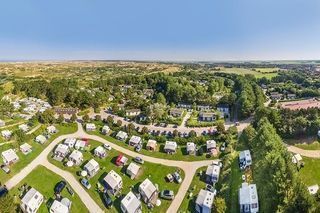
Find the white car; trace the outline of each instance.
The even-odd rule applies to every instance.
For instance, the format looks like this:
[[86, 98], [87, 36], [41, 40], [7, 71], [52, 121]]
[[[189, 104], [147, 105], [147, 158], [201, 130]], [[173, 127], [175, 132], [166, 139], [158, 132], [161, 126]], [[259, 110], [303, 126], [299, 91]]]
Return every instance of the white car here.
[[105, 144], [103, 145], [105, 149], [110, 151], [112, 149], [110, 145], [109, 144]]

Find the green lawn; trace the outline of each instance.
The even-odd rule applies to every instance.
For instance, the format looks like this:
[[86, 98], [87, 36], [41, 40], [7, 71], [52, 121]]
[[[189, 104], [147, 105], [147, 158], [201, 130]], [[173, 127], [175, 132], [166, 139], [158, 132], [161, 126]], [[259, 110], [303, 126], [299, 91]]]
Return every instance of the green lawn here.
[[[200, 190], [200, 189], [204, 189], [206, 186], [206, 182], [205, 184], [204, 178], [207, 167], [202, 167], [197, 170], [195, 175], [189, 188], [189, 193], [186, 194], [179, 208], [179, 212], [194, 212], [195, 208], [195, 201]], [[202, 176], [200, 176], [200, 172], [202, 171]], [[190, 193], [192, 193], [192, 196], [189, 196]]]
[[300, 169], [299, 174], [299, 175], [304, 183], [308, 186], [314, 185], [316, 184], [320, 185], [320, 159], [316, 159], [312, 158], [303, 157], [304, 167]]
[[[201, 160], [216, 159], [216, 157], [207, 157], [205, 153], [201, 156], [192, 155], [188, 155], [186, 152], [186, 146], [178, 146], [177, 152], [173, 155], [167, 154], [163, 151], [164, 144], [162, 144], [158, 143], [158, 150], [152, 152], [145, 149], [146, 141], [144, 141], [143, 148], [140, 152], [141, 154], [153, 157], [158, 158], [173, 160], [194, 161]], [[122, 141], [120, 141], [110, 136], [101, 134], [99, 131], [92, 131], [87, 133], [92, 134], [93, 134], [101, 137], [112, 143], [116, 144], [130, 150], [134, 151], [134, 147], [130, 146], [126, 143]], [[207, 145], [203, 145], [203, 149], [205, 150]]]
[[219, 71], [216, 71], [216, 72], [231, 73], [240, 75], [251, 74], [255, 76], [256, 78], [260, 78], [265, 77], [269, 79], [278, 75], [278, 73], [270, 73], [270, 70], [266, 70], [262, 68], [258, 68], [257, 70], [261, 70], [261, 72], [254, 71], [250, 69], [244, 68], [237, 68], [235, 67], [231, 68], [227, 68], [221, 67]]
[[[47, 213], [51, 203], [55, 199], [54, 192], [54, 188], [57, 183], [63, 179], [63, 178], [42, 166], [38, 166], [24, 179], [10, 192], [17, 196], [16, 197], [19, 204], [21, 200], [18, 198], [20, 194], [19, 189], [25, 182], [29, 186], [34, 188], [41, 193], [44, 197], [44, 202], [40, 207], [38, 211], [39, 212]], [[82, 202], [77, 194], [72, 197], [65, 188], [62, 193], [62, 197], [66, 197], [72, 201], [71, 212], [86, 212], [88, 211], [86, 207]], [[45, 205], [48, 204], [48, 208], [47, 205]]]
[[[211, 127], [216, 125], [216, 122], [219, 120], [211, 122], [199, 121], [199, 113], [192, 113], [192, 114], [188, 120], [187, 119], [186, 126], [189, 127]], [[220, 120], [224, 121], [223, 119]]]
[[233, 154], [235, 155], [233, 158], [233, 160], [231, 165], [231, 169], [230, 188], [230, 197], [226, 199], [227, 209], [228, 212], [235, 213], [239, 212], [238, 197], [238, 195], [239, 189], [243, 181], [242, 180], [242, 174], [244, 174], [240, 171], [238, 161], [238, 152], [237, 152]]
[[[19, 157], [19, 161], [16, 163], [10, 166], [10, 168], [11, 172], [9, 174], [5, 174], [1, 169], [0, 172], [0, 178], [1, 182], [5, 182], [15, 175], [39, 155], [45, 147], [47, 147], [49, 143], [59, 136], [65, 134], [74, 133], [77, 129], [77, 125], [75, 124], [66, 124], [62, 125], [56, 125], [57, 129], [58, 127], [59, 132], [53, 135], [52, 136], [46, 143], [42, 145], [34, 141], [34, 138], [38, 135], [44, 132], [45, 132], [45, 126], [43, 126], [36, 131], [32, 134], [27, 136], [27, 138], [28, 138], [26, 142], [30, 144], [32, 147], [32, 152], [27, 155], [22, 154], [19, 149], [19, 145], [17, 143], [2, 145], [4, 146], [0, 146], [0, 153], [6, 150], [11, 148], [19, 150], [17, 154]], [[2, 158], [0, 158], [0, 164], [4, 163], [3, 162]]]
[[[99, 163], [101, 170], [94, 177], [89, 180], [92, 186], [90, 190], [87, 190], [91, 197], [103, 208], [105, 208], [100, 196], [99, 192], [97, 191], [96, 184], [102, 180], [110, 170], [113, 170], [122, 176], [123, 182], [123, 188], [121, 194], [124, 195], [128, 193], [132, 187], [134, 191], [137, 191], [139, 185], [144, 179], [148, 177], [153, 183], [158, 184], [160, 190], [167, 189], [173, 190], [176, 194], [178, 190], [180, 185], [176, 183], [170, 183], [166, 182], [165, 177], [168, 173], [172, 173], [178, 169], [174, 167], [169, 167], [165, 166], [146, 162], [141, 166], [142, 172], [136, 180], [131, 180], [124, 172], [125, 168], [118, 167], [114, 164], [116, 157], [120, 154], [115, 150], [108, 151], [108, 156], [104, 159], [100, 159], [92, 155], [93, 150], [98, 146], [103, 144], [96, 141], [90, 141], [90, 148], [84, 152], [84, 162], [80, 167], [76, 167], [68, 168], [64, 166], [62, 162], [59, 162], [52, 159], [51, 156], [48, 156], [49, 161], [55, 165], [68, 171], [72, 173], [76, 178], [80, 180], [78, 173], [89, 160], [93, 158]], [[153, 212], [165, 212], [169, 206], [171, 201], [162, 200], [162, 203], [160, 207], [155, 207]], [[114, 212], [120, 211], [120, 205], [121, 199], [113, 197], [114, 203], [114, 207], [110, 210], [107, 211]], [[147, 210], [146, 205], [143, 204], [143, 211], [146, 212]], [[131, 158], [127, 156], [129, 158], [129, 162], [131, 162]], [[183, 171], [181, 176], [184, 177]]]

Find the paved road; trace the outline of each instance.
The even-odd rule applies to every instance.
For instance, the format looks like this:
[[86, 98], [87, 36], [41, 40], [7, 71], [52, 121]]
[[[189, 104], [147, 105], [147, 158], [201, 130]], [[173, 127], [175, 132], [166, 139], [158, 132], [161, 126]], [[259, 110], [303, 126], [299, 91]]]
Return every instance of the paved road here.
[[41, 127], [41, 124], [39, 124], [34, 128], [30, 130], [30, 131], [25, 134], [29, 135], [27, 134], [32, 134], [33, 133]]
[[11, 189], [24, 179], [29, 173], [39, 165], [43, 165], [52, 171], [62, 176], [69, 183], [80, 198], [90, 211], [95, 213], [98, 212], [103, 212], [100, 208], [95, 202], [87, 193], [82, 187], [73, 175], [68, 172], [64, 171], [48, 162], [47, 157], [56, 145], [60, 142], [69, 137], [83, 138], [83, 137], [101, 142], [101, 143], [108, 144], [114, 149], [127, 155], [134, 157], [138, 156], [147, 161], [152, 163], [181, 168], [185, 172], [185, 177], [180, 187], [178, 192], [167, 211], [167, 212], [172, 213], [177, 212], [181, 203], [186, 195], [196, 171], [199, 168], [211, 164], [214, 160], [209, 160], [190, 162], [170, 160], [151, 157], [140, 154], [124, 148], [108, 141], [98, 136], [88, 134], [83, 130], [82, 126], [78, 122], [78, 131], [72, 134], [60, 136], [54, 140], [43, 150], [39, 156], [17, 174], [10, 179], [10, 180], [6, 182], [8, 189]]
[[[197, 135], [201, 135], [204, 131], [209, 132], [207, 131], [212, 131], [216, 130], [216, 127], [196, 127], [192, 128], [190, 127], [180, 126], [177, 128], [175, 128], [171, 126], [163, 127], [151, 125], [146, 125], [138, 124], [132, 121], [127, 121], [122, 117], [103, 111], [102, 111], [98, 114], [97, 114], [92, 111], [89, 114], [90, 119], [95, 117], [95, 115], [100, 115], [102, 119], [106, 119], [109, 115], [113, 117], [115, 122], [119, 120], [122, 122], [122, 126], [127, 125], [132, 122], [135, 126], [135, 127], [139, 127], [141, 129], [144, 127], [146, 127], [150, 130], [148, 131], [173, 132], [174, 130], [178, 130], [179, 132], [188, 134], [192, 130], [196, 132]], [[239, 126], [237, 126], [238, 131], [240, 132], [244, 129], [251, 123], [252, 119], [251, 117], [247, 119], [240, 122], [239, 121]], [[232, 122], [226, 122], [225, 126], [226, 130], [235, 124]]]
[[299, 154], [306, 157], [315, 158], [320, 158], [320, 150], [305, 150], [294, 146], [288, 145], [287, 146], [288, 151], [293, 152], [291, 153]]

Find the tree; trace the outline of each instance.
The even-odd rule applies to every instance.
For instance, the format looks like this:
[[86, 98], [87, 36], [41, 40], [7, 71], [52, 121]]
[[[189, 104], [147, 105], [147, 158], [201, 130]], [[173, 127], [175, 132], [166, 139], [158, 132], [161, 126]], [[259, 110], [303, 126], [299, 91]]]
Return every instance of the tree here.
[[39, 113], [38, 116], [39, 122], [46, 124], [50, 123], [51, 124], [55, 122], [55, 118], [54, 114], [55, 114], [53, 110], [52, 109], [48, 109], [46, 110], [42, 113]]
[[127, 128], [128, 134], [132, 134], [135, 129], [135, 128], [134, 124], [130, 123], [127, 125]]
[[84, 119], [82, 120], [86, 123], [89, 122], [90, 118], [88, 114], [85, 114], [82, 119]]
[[10, 116], [13, 111], [13, 107], [11, 103], [7, 100], [3, 99], [0, 102], [0, 117], [9, 116]]
[[197, 135], [195, 131], [193, 130], [192, 129], [189, 133], [189, 137], [196, 137]]
[[0, 209], [1, 213], [12, 213], [16, 212], [15, 209], [16, 206], [15, 205], [14, 198], [9, 193], [4, 196], [0, 197]]
[[224, 121], [218, 121], [217, 124], [217, 130], [219, 134], [223, 134], [225, 131], [225, 126], [223, 122]]
[[122, 126], [122, 121], [120, 120], [119, 119], [116, 123], [117, 126], [120, 127]]
[[178, 137], [179, 135], [179, 134], [178, 130], [174, 129], [176, 130], [173, 130], [173, 137]]
[[95, 120], [97, 121], [101, 121], [101, 115], [95, 115]]
[[157, 93], [156, 98], [156, 102], [160, 104], [166, 105], [166, 99], [164, 95], [160, 92], [161, 93]]
[[225, 213], [227, 208], [226, 204], [225, 199], [224, 199], [220, 197], [216, 197], [214, 201], [214, 205], [213, 212], [216, 213]]
[[107, 119], [107, 123], [110, 127], [111, 126], [114, 124], [114, 120], [112, 116], [108, 116]]
[[146, 126], [144, 126], [141, 131], [142, 134], [147, 134], [149, 130], [148, 129]]
[[60, 124], [64, 122], [64, 116], [61, 114], [60, 114], [56, 121], [59, 125]]
[[73, 122], [74, 122], [78, 119], [77, 118], [76, 114], [72, 114], [71, 118], [70, 116], [70, 121]]
[[14, 134], [15, 140], [19, 143], [17, 144], [21, 145], [26, 142], [27, 137], [26, 134], [21, 130], [19, 129], [15, 131]]

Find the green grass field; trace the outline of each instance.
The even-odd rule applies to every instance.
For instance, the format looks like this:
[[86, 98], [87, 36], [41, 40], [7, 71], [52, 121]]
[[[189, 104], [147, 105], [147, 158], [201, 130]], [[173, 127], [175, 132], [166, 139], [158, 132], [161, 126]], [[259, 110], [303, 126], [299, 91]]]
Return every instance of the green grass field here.
[[237, 67], [232, 68], [228, 68], [220, 67], [220, 70], [216, 72], [220, 72], [229, 73], [241, 75], [250, 74], [254, 75], [256, 78], [260, 78], [265, 77], [269, 79], [270, 79], [273, 77], [277, 76], [277, 73], [270, 73], [272, 72], [270, 68], [257, 68], [258, 71], [250, 70], [252, 69], [240, 68], [235, 68]]
[[311, 158], [303, 157], [304, 167], [300, 169], [299, 174], [299, 175], [304, 183], [308, 186], [310, 186], [316, 184], [320, 185], [320, 159], [315, 159]]
[[[68, 171], [72, 173], [76, 178], [80, 180], [80, 178], [77, 174], [89, 160], [93, 158], [99, 163], [101, 170], [89, 181], [92, 186], [90, 190], [87, 190], [91, 197], [103, 208], [105, 208], [102, 200], [101, 195], [97, 190], [96, 184], [99, 182], [102, 183], [102, 179], [106, 176], [109, 171], [113, 170], [122, 176], [123, 182], [123, 188], [121, 194], [124, 195], [128, 193], [132, 189], [137, 192], [138, 187], [141, 182], [147, 178], [149, 178], [154, 184], [158, 184], [160, 190], [168, 189], [173, 190], [176, 194], [180, 186], [179, 184], [175, 183], [169, 183], [165, 180], [165, 176], [169, 173], [173, 173], [173, 172], [178, 170], [177, 168], [145, 162], [141, 167], [142, 171], [138, 177], [134, 180], [130, 179], [130, 177], [125, 174], [125, 167], [117, 167], [115, 164], [115, 160], [119, 153], [115, 150], [108, 151], [108, 156], [104, 159], [100, 159], [93, 156], [93, 150], [98, 146], [103, 144], [95, 141], [89, 141], [90, 147], [84, 154], [84, 163], [79, 167], [66, 168], [63, 163], [52, 159], [51, 156], [48, 156], [49, 161], [55, 165]], [[156, 212], [165, 212], [169, 206], [171, 202], [166, 200], [161, 200], [162, 203], [160, 207], [155, 207], [153, 211]], [[113, 197], [114, 203], [114, 207], [107, 212], [119, 212], [121, 199], [119, 198]], [[143, 204], [143, 212], [147, 212], [147, 208], [145, 204]], [[132, 160], [132, 158], [127, 156], [129, 160], [129, 164]], [[184, 175], [182, 171], [181, 171], [182, 178]]]
[[[12, 189], [11, 193], [17, 197], [17, 203], [20, 203], [20, 199], [18, 198], [20, 194], [19, 189], [25, 182], [29, 186], [34, 188], [41, 193], [44, 197], [44, 201], [37, 212], [47, 213], [49, 208], [47, 204], [49, 205], [55, 199], [54, 194], [54, 188], [57, 183], [63, 179], [63, 178], [42, 166], [38, 166], [24, 179], [14, 188]], [[71, 212], [86, 212], [88, 211], [86, 207], [82, 202], [77, 194], [72, 197], [65, 188], [62, 192], [62, 197], [66, 197], [72, 201]]]

